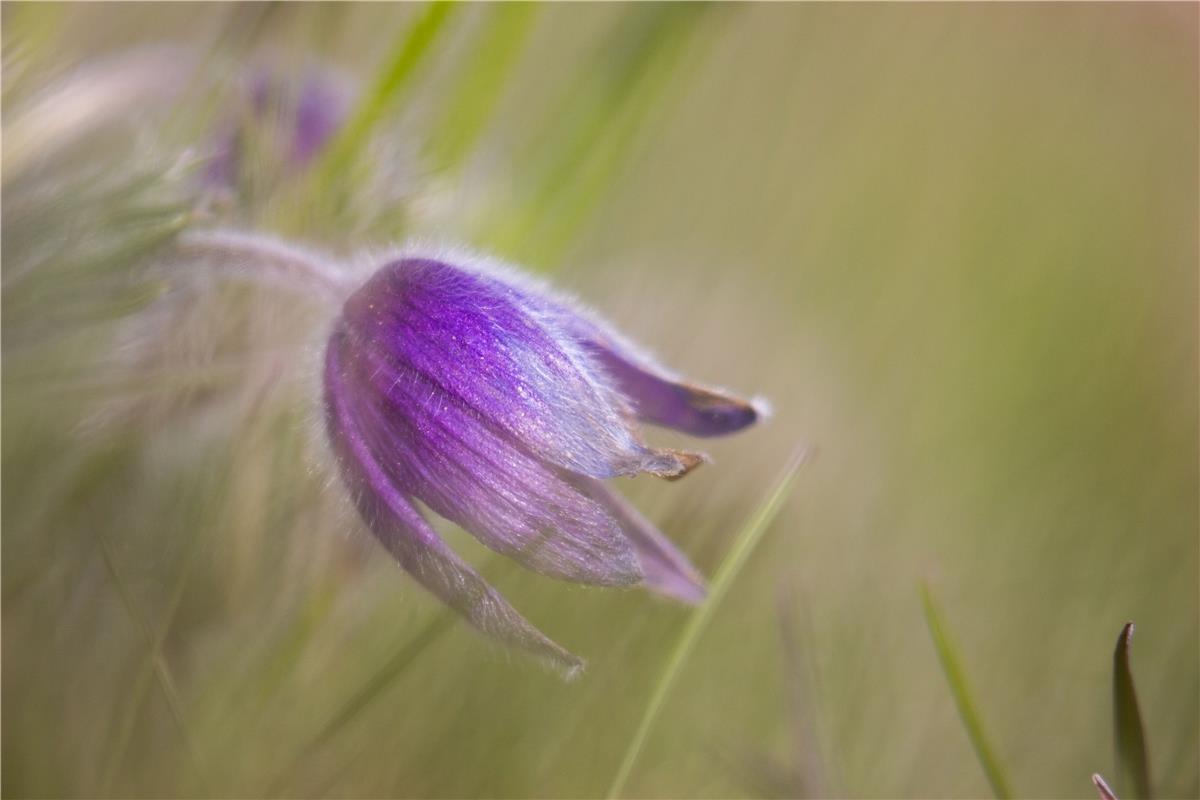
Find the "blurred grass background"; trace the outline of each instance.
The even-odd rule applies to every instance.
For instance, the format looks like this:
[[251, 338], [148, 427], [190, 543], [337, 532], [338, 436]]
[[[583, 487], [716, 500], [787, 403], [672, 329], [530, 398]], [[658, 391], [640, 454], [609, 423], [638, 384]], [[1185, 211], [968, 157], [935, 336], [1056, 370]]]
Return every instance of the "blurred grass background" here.
[[[936, 596], [996, 756], [1018, 796], [1091, 797], [1090, 773], [1112, 771], [1111, 650], [1123, 622], [1138, 622], [1133, 659], [1158, 794], [1175, 798], [1200, 794], [1197, 353], [1197, 5], [86, 5], [5, 3], [3, 11], [3, 792], [5, 796], [601, 796], [608, 788], [690, 612], [637, 592], [593, 591], [527, 574], [450, 529], [445, 532], [538, 627], [590, 661], [585, 677], [569, 685], [481, 639], [421, 593], [361, 531], [322, 455], [314, 368], [330, 310], [282, 290], [208, 284], [156, 271], [179, 231], [219, 224], [263, 230], [343, 255], [417, 235], [464, 242], [552, 275], [688, 376], [769, 397], [777, 411], [769, 425], [708, 447], [717, 462], [678, 484], [624, 480], [622, 489], [711, 576], [800, 441], [818, 451], [688, 658], [624, 790], [629, 797], [986, 796], [990, 790], [958, 716], [922, 615], [920, 581]], [[314, 67], [336, 71], [356, 93], [350, 124], [310, 170], [281, 178], [267, 152], [249, 160], [232, 199], [210, 204], [196, 187], [204, 152], [246, 73], [264, 63], [288, 82]], [[159, 56], [125, 83], [101, 80], [101, 66], [151, 46]]]

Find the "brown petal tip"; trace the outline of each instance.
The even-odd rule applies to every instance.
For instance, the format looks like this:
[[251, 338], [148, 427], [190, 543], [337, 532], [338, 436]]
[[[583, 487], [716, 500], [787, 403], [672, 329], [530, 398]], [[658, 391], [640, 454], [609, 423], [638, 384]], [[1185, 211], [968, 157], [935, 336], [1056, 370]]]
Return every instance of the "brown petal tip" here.
[[706, 454], [669, 449], [663, 449], [655, 452], [668, 456], [674, 464], [670, 469], [656, 470], [651, 473], [661, 478], [672, 481], [681, 479], [698, 467], [710, 460]]

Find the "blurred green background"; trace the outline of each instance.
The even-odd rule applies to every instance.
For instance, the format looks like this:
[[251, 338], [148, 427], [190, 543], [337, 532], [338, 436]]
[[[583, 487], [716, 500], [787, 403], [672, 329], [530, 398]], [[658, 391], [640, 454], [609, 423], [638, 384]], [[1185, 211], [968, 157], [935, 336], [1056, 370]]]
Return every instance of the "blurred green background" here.
[[[75, 5], [3, 4], [3, 792], [5, 796], [590, 797], [606, 794], [690, 612], [640, 593], [579, 588], [522, 571], [449, 527], [445, 534], [539, 627], [590, 662], [586, 675], [569, 684], [484, 640], [423, 594], [361, 530], [323, 453], [315, 367], [331, 310], [283, 288], [216, 283], [171, 272], [171, 241], [180, 231], [223, 225], [269, 232], [350, 259], [413, 235], [463, 242], [553, 276], [687, 376], [770, 398], [775, 418], [746, 434], [705, 444], [716, 461], [677, 485], [641, 477], [620, 487], [711, 576], [799, 443], [817, 452], [687, 659], [623, 791], [639, 798], [748, 796], [971, 797], [989, 794], [921, 613], [920, 582], [936, 597], [997, 761], [1020, 797], [1094, 797], [1089, 774], [1113, 776], [1111, 650], [1123, 622], [1136, 621], [1133, 657], [1155, 784], [1165, 798], [1200, 794], [1197, 383], [1197, 6], [1193, 4], [945, 5]], [[249, 71], [265, 67], [291, 86], [312, 68], [335, 71], [354, 97], [349, 124], [310, 168], [288, 175], [256, 121], [237, 186], [217, 197], [198, 187], [206, 151]]]

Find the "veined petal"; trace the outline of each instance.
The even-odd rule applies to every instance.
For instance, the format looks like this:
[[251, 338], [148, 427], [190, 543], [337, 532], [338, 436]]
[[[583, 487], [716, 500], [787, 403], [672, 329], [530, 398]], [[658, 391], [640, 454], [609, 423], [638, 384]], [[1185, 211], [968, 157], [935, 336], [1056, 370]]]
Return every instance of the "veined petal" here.
[[652, 591], [690, 605], [697, 605], [706, 598], [706, 580], [675, 545], [621, 495], [600, 482], [583, 476], [578, 476], [573, 480], [579, 488], [605, 507], [619, 523], [632, 544], [641, 565], [644, 586]]
[[342, 475], [365, 522], [406, 571], [435, 596], [462, 614], [472, 625], [500, 641], [526, 649], [573, 676], [582, 668], [582, 661], [539, 632], [449, 548], [395, 485], [375, 454], [359, 421], [359, 412], [349, 390], [344, 363], [344, 338], [335, 332], [326, 350], [325, 377], [326, 423]]
[[582, 493], [563, 478], [564, 471], [529, 454], [505, 431], [489, 423], [455, 396], [447, 394], [427, 376], [413, 369], [395, 368], [370, 343], [356, 342], [345, 368], [349, 379], [374, 401], [360, 406], [361, 426], [374, 446], [376, 456], [394, 483], [444, 517], [458, 523], [486, 545], [545, 575], [599, 585], [628, 585], [641, 581], [640, 565], [620, 527], [601, 504]]
[[718, 391], [668, 378], [630, 360], [614, 350], [597, 349], [598, 355], [632, 403], [639, 418], [645, 422], [677, 430], [695, 436], [708, 437], [730, 434], [754, 424], [762, 414], [752, 403]]
[[730, 434], [752, 425], [767, 413], [764, 404], [741, 399], [721, 390], [702, 387], [684, 381], [595, 320], [577, 317], [571, 328], [586, 350], [596, 358], [631, 404], [638, 418], [644, 422], [681, 431], [694, 436], [709, 437]]
[[592, 354], [564, 328], [556, 308], [518, 287], [486, 274], [460, 269], [432, 258], [405, 258], [383, 267], [346, 303], [345, 318], [351, 331], [362, 341], [376, 342], [388, 355], [397, 370], [412, 369], [428, 377], [446, 394], [458, 398], [483, 420], [501, 428], [539, 458], [567, 470], [600, 478], [647, 472], [664, 477], [678, 477], [702, 461], [698, 455], [646, 448], [630, 425], [631, 409]]

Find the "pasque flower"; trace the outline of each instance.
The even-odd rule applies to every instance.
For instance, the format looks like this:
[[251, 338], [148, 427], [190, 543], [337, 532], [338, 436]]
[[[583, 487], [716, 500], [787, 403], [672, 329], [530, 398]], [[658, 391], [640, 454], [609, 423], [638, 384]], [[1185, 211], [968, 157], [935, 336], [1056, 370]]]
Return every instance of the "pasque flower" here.
[[232, 188], [238, 183], [246, 153], [245, 139], [251, 127], [264, 126], [277, 150], [284, 174], [296, 174], [305, 169], [337, 133], [345, 122], [353, 95], [348, 83], [331, 72], [314, 69], [309, 70], [298, 82], [288, 83], [281, 75], [263, 70], [253, 74], [244, 88], [238, 113], [224, 122], [215, 140], [215, 146], [204, 171], [205, 183], [214, 188]]
[[752, 425], [761, 414], [754, 404], [678, 380], [589, 312], [510, 270], [472, 256], [452, 253], [409, 253], [387, 263], [345, 301], [324, 353], [324, 403], [327, 429], [340, 471], [366, 524], [414, 579], [488, 635], [525, 648], [570, 671], [581, 662], [534, 628], [438, 536], [413, 501], [460, 525], [489, 547], [544, 575], [599, 586], [638, 585], [689, 604], [704, 598], [704, 580], [674, 545], [603, 480], [643, 472], [666, 478], [679, 478], [705, 460], [700, 454], [648, 446], [639, 435], [639, 420], [703, 437], [730, 433]]

